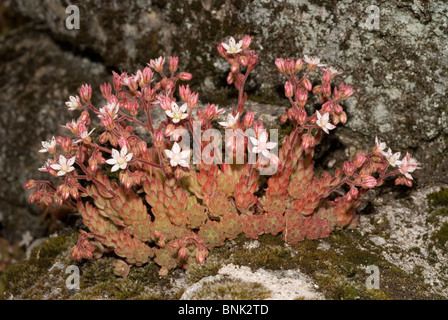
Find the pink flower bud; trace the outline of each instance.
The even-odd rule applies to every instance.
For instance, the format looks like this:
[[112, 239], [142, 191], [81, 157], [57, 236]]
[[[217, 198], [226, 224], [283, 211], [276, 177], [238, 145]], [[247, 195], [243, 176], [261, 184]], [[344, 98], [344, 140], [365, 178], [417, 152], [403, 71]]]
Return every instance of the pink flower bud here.
[[156, 130], [155, 129], [153, 138], [154, 140], [154, 146], [158, 148], [159, 148], [163, 147], [164, 143], [164, 138], [162, 132], [160, 130]]
[[69, 153], [71, 149], [72, 144], [72, 140], [68, 137], [64, 138], [66, 139], [62, 139], [60, 144], [63, 151], [67, 153]]
[[239, 69], [239, 65], [238, 63], [234, 61], [231, 65], [231, 67], [230, 72], [232, 73], [236, 73]]
[[322, 94], [326, 97], [329, 97], [331, 94], [331, 85], [327, 83], [325, 83], [321, 85], [322, 90]]
[[295, 61], [291, 59], [287, 59], [285, 62], [285, 64], [286, 72], [291, 75], [295, 73]]
[[109, 114], [104, 114], [101, 119], [101, 122], [104, 127], [108, 130], [112, 130], [115, 126], [115, 124], [112, 118]]
[[299, 107], [303, 107], [306, 103], [308, 98], [308, 91], [303, 88], [300, 87], [296, 92], [296, 96]]
[[122, 77], [115, 72], [113, 70], [113, 82], [115, 91], [117, 91], [121, 90], [122, 86]]
[[356, 198], [358, 194], [358, 189], [356, 187], [352, 186], [350, 190], [350, 195], [354, 198]]
[[307, 78], [306, 78], [303, 80], [303, 84], [306, 90], [311, 91], [312, 89], [312, 85], [311, 81]]
[[84, 102], [88, 102], [91, 100], [91, 96], [92, 90], [91, 86], [87, 84], [85, 84], [80, 87], [82, 88], [79, 88], [79, 93], [81, 98]]
[[286, 97], [291, 98], [293, 95], [293, 87], [292, 85], [288, 80], [285, 84], [285, 93]]
[[335, 107], [335, 113], [337, 114], [341, 114], [343, 111], [342, 105], [341, 107], [338, 103]]
[[346, 99], [354, 94], [354, 90], [351, 86], [347, 85], [344, 85], [343, 82], [340, 86], [340, 88], [342, 91], [342, 99]]
[[111, 96], [112, 88], [110, 84], [108, 83], [103, 83], [105, 84], [101, 84], [100, 87], [101, 92], [104, 98], [107, 99]]
[[284, 123], [288, 120], [288, 115], [289, 114], [285, 113], [281, 116], [281, 122]]
[[180, 259], [185, 259], [187, 257], [188, 253], [188, 249], [186, 247], [182, 247], [178, 252], [178, 255]]
[[356, 156], [355, 161], [354, 163], [357, 168], [359, 168], [364, 164], [367, 159], [366, 155], [363, 153], [361, 153]]
[[92, 172], [96, 172], [96, 171], [98, 168], [98, 162], [96, 158], [92, 157], [91, 157], [88, 162], [89, 166], [89, 168]]
[[244, 120], [243, 121], [243, 125], [247, 128], [251, 127], [254, 121], [254, 112], [252, 111], [248, 111], [245, 116]]
[[160, 100], [159, 100], [161, 108], [165, 111], [170, 110], [171, 110], [171, 102], [172, 102], [169, 97], [163, 96], [159, 96]]
[[307, 119], [307, 114], [305, 110], [303, 109], [302, 109], [297, 112], [297, 121], [300, 125], [304, 125], [306, 123]]
[[227, 79], [227, 82], [229, 85], [233, 83], [235, 79], [234, 75], [232, 75], [234, 74], [230, 72], [228, 75], [226, 81]]
[[134, 101], [129, 101], [125, 104], [125, 108], [132, 116], [136, 116], [138, 113], [139, 109], [139, 105], [137, 101], [138, 100], [132, 100]]
[[37, 184], [35, 180], [29, 180], [26, 184], [25, 182], [25, 187], [24, 185], [25, 190], [29, 190], [35, 188]]
[[263, 132], [264, 128], [263, 123], [260, 121], [256, 121], [253, 126], [253, 128], [257, 137], [259, 137], [259, 135]]
[[180, 180], [183, 177], [184, 173], [182, 169], [178, 168], [177, 168], [174, 173], [174, 176], [176, 180]]
[[346, 161], [343, 166], [343, 170], [346, 176], [352, 176], [354, 173], [356, 169], [356, 166], [350, 161], [351, 162]]
[[119, 140], [118, 138], [118, 143], [121, 149], [122, 148], [123, 148], [125, 145], [127, 149], [130, 150], [130, 146], [128, 141], [127, 140], [124, 136], [120, 136]]
[[340, 123], [340, 119], [339, 115], [335, 114], [333, 114], [332, 117], [332, 121], [334, 125], [338, 125], [336, 124]]
[[327, 102], [323, 104], [322, 109], [322, 113], [328, 113], [332, 111], [334, 106], [334, 105], [332, 101], [327, 101]]
[[318, 85], [314, 87], [313, 90], [313, 94], [318, 95], [322, 93], [322, 87], [319, 85]]
[[218, 43], [217, 49], [220, 55], [224, 58], [226, 58], [227, 57], [226, 50], [222, 45], [221, 42], [219, 45]]
[[193, 109], [197, 107], [199, 94], [197, 93], [192, 92], [189, 97], [187, 103], [188, 107], [191, 109]]
[[347, 121], [347, 116], [345, 112], [342, 112], [339, 117], [342, 124], [345, 124]]
[[250, 46], [251, 42], [251, 37], [248, 35], [246, 35], [242, 40], [242, 44], [241, 48], [244, 50], [248, 48]]
[[173, 72], [177, 71], [178, 67], [178, 57], [170, 57], [169, 65], [169, 69], [172, 73]]
[[183, 86], [183, 85], [179, 87], [179, 93], [181, 98], [184, 102], [188, 101], [188, 97], [189, 97], [191, 92], [189, 86], [190, 85]]
[[[247, 56], [240, 56], [239, 61], [240, 59], [240, 63], [244, 66], [248, 66], [249, 62], [249, 60]], [[238, 71], [238, 70], [237, 68], [234, 72]], [[231, 69], [232, 71], [232, 68]]]
[[281, 73], [284, 73], [286, 71], [285, 66], [285, 62], [283, 58], [278, 58], [275, 60], [275, 64], [278, 69]]
[[332, 77], [331, 76], [331, 72], [328, 70], [324, 72], [322, 78], [323, 78], [323, 82], [327, 84], [330, 83]]
[[362, 187], [366, 189], [369, 189], [375, 187], [377, 185], [377, 181], [374, 177], [370, 176], [363, 176], [362, 179]]
[[298, 72], [302, 69], [303, 65], [303, 62], [301, 58], [300, 58], [296, 61], [295, 66], [295, 71]]
[[183, 81], [188, 81], [192, 79], [192, 74], [190, 73], [185, 72], [181, 72], [179, 75], [179, 79]]
[[311, 134], [307, 134], [302, 136], [302, 142], [301, 144], [303, 149], [305, 150], [309, 148], [313, 148], [314, 147], [316, 142], [315, 143], [315, 139]]

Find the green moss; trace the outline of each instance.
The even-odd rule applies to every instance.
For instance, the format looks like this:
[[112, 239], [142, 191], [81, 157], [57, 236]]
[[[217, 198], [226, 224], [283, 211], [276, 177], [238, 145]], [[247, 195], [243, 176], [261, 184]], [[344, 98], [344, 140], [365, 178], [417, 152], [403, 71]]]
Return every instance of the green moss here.
[[205, 282], [202, 287], [192, 298], [194, 300], [200, 300], [204, 299], [211, 300], [260, 300], [268, 298], [271, 296], [271, 292], [260, 283], [248, 282], [236, 282], [232, 279], [224, 278], [208, 282]]
[[431, 206], [429, 207], [444, 206], [448, 206], [448, 188], [442, 188], [440, 191], [432, 193], [427, 196], [428, 204]]
[[441, 247], [445, 249], [446, 249], [446, 244], [448, 241], [448, 224], [446, 221], [440, 228], [439, 230], [432, 235], [432, 239]]

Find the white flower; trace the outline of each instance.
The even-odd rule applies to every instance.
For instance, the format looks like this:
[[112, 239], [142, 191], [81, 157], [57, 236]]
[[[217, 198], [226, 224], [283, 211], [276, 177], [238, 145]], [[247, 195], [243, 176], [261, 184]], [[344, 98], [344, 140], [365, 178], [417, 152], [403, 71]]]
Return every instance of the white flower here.
[[329, 113], [325, 113], [323, 116], [318, 112], [320, 111], [316, 111], [317, 116], [317, 120], [316, 123], [322, 130], [328, 134], [329, 134], [329, 130], [336, 128], [336, 126], [330, 123], [329, 120]]
[[375, 150], [373, 150], [377, 153], [383, 153], [383, 151], [384, 151], [386, 147], [386, 143], [384, 142], [379, 141], [378, 138], [379, 137], [375, 137]]
[[418, 167], [419, 163], [413, 158], [411, 157], [409, 153], [407, 153], [405, 157], [399, 162], [401, 162], [399, 170], [401, 173], [405, 175], [405, 177], [411, 180], [413, 180], [412, 176], [409, 174], [415, 171], [416, 169], [420, 169], [420, 167]]
[[166, 149], [164, 151], [166, 155], [170, 160], [170, 165], [173, 167], [179, 165], [183, 167], [189, 167], [190, 150], [187, 150], [181, 151], [181, 149], [177, 142], [174, 142], [173, 146], [171, 150]]
[[109, 114], [113, 120], [114, 119], [115, 119], [119, 110], [119, 103], [117, 102], [111, 102], [113, 103], [109, 103], [105, 106], [99, 109], [100, 115], [98, 115], [99, 118], [103, 118], [106, 114]]
[[30, 231], [26, 231], [26, 232], [22, 234], [22, 239], [18, 244], [19, 247], [24, 246], [28, 248], [31, 243], [33, 239], [32, 235], [31, 235]]
[[306, 54], [304, 57], [304, 61], [310, 65], [314, 67], [324, 67], [327, 65], [320, 63], [320, 58], [316, 57], [308, 57]]
[[64, 176], [65, 174], [70, 172], [74, 170], [74, 168], [72, 165], [74, 164], [76, 157], [76, 156], [73, 157], [67, 160], [63, 155], [60, 155], [59, 159], [59, 163], [55, 164], [51, 164], [50, 167], [55, 170], [58, 171], [57, 175], [60, 176]]
[[344, 72], [339, 71], [333, 67], [332, 68], [331, 66], [327, 68], [327, 71], [329, 71], [331, 75], [332, 79], [335, 76], [342, 74]]
[[48, 172], [48, 167], [50, 167], [53, 163], [52, 161], [48, 159], [45, 163], [41, 168], [38, 168], [39, 171], [44, 172]]
[[401, 153], [400, 152], [394, 153], [391, 152], [393, 151], [389, 148], [387, 152], [382, 152], [383, 156], [386, 157], [386, 158], [390, 165], [394, 167], [397, 166], [399, 166], [403, 163], [399, 159]]
[[71, 100], [64, 103], [70, 108], [67, 109], [71, 111], [76, 110], [82, 107], [81, 101], [79, 96], [70, 96], [69, 99]]
[[80, 139], [73, 141], [73, 144], [79, 143], [79, 142], [83, 141], [87, 143], [90, 141], [89, 138], [91, 134], [95, 129], [94, 127], [89, 133], [87, 130], [85, 130], [80, 133]]
[[105, 161], [110, 165], [114, 165], [113, 166], [111, 170], [113, 172], [117, 171], [119, 169], [124, 169], [127, 167], [127, 163], [132, 159], [133, 155], [133, 153], [127, 153], [128, 151], [126, 145], [124, 145], [121, 150], [120, 153], [117, 149], [112, 149], [112, 158]]
[[47, 152], [54, 153], [56, 149], [56, 141], [54, 135], [50, 141], [42, 141], [42, 143], [43, 149], [39, 150], [39, 152], [43, 153]]
[[188, 113], [186, 113], [187, 109], [187, 104], [185, 103], [180, 107], [173, 101], [171, 104], [171, 110], [167, 110], [165, 111], [166, 115], [173, 119], [173, 123], [178, 123], [179, 121], [184, 119], [188, 117]]
[[238, 113], [234, 116], [231, 115], [233, 114], [228, 114], [225, 122], [219, 122], [219, 124], [225, 128], [230, 128], [234, 127], [237, 122], [239, 117], [239, 113]]
[[252, 150], [252, 152], [256, 153], [260, 153], [267, 158], [271, 157], [269, 150], [275, 148], [277, 144], [278, 143], [272, 142], [267, 142], [268, 136], [267, 132], [263, 131], [260, 135], [259, 139], [258, 140], [254, 137], [250, 137], [250, 140], [254, 146]]
[[224, 43], [225, 42], [221, 43], [222, 47], [230, 54], [234, 54], [238, 53], [242, 51], [242, 47], [243, 43], [241, 39], [237, 44], [233, 37], [230, 37], [229, 42], [228, 44]]

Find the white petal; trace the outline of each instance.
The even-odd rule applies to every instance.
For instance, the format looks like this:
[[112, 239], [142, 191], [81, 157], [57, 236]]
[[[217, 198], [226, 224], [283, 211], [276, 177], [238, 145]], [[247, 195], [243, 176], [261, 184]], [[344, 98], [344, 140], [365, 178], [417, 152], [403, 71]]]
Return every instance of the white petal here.
[[228, 127], [228, 123], [226, 122], [218, 122], [220, 125], [224, 127]]
[[106, 163], [110, 165], [114, 165], [117, 164], [117, 163], [116, 159], [112, 158], [107, 160], [106, 159]]
[[183, 159], [189, 159], [190, 157], [190, 150], [185, 150], [180, 153], [180, 158]]
[[170, 164], [173, 168], [174, 167], [178, 165], [178, 163], [172, 159], [170, 160]]
[[57, 164], [51, 164], [50, 167], [55, 170], [57, 170], [55, 171], [61, 170], [61, 165]]
[[59, 171], [57, 174], [57, 176], [62, 176], [66, 174], [66, 172], [64, 171]]
[[184, 114], [187, 110], [187, 104], [185, 103], [180, 107], [180, 112], [181, 110]]
[[169, 118], [174, 118], [174, 115], [172, 111], [170, 110], [166, 110], [165, 112], [167, 116], [171, 117]]
[[322, 120], [322, 117], [320, 113], [318, 112], [320, 111], [316, 111], [317, 118], [320, 120], [321, 118]]
[[113, 172], [117, 171], [120, 167], [118, 164], [116, 164], [112, 167], [111, 172]]
[[67, 161], [67, 165], [69, 166], [71, 166], [75, 163], [76, 157], [76, 156], [75, 156], [71, 158]]
[[127, 157], [125, 157], [127, 162], [128, 162], [132, 159], [133, 155], [133, 153], [130, 153], [125, 156]]
[[73, 166], [69, 167], [70, 168], [66, 171], [68, 172], [72, 172], [75, 168]]
[[251, 136], [250, 138], [249, 136], [249, 138], [251, 142], [254, 146], [257, 146], [259, 142], [258, 141], [256, 138]]
[[121, 169], [125, 169], [127, 167], [127, 163], [126, 162], [124, 163], [119, 166]]
[[127, 153], [128, 149], [127, 151], [127, 147], [125, 144], [122, 148], [120, 153], [121, 157], [125, 157]]
[[263, 144], [265, 144], [267, 141], [268, 136], [266, 131], [264, 131], [260, 134], [259, 141]]
[[181, 116], [181, 119], [184, 119], [188, 117], [188, 115], [189, 114], [185, 113]]
[[172, 149], [172, 152], [175, 154], [179, 154], [181, 150], [180, 147], [177, 142], [174, 142]]
[[221, 42], [221, 44], [226, 51], [228, 51], [230, 49], [229, 45], [223, 42], [222, 44]]
[[262, 152], [263, 156], [264, 156], [269, 159], [270, 157], [270, 152], [267, 150], [263, 150]]
[[118, 158], [120, 155], [119, 151], [115, 149], [112, 149], [112, 157], [114, 158]]
[[173, 120], [173, 123], [178, 123], [180, 120], [181, 119], [173, 118], [172, 122]]
[[165, 153], [168, 158], [172, 158], [173, 156], [173, 152], [170, 150], [167, 149], [163, 151], [165, 152]]
[[184, 167], [189, 167], [189, 163], [185, 160], [181, 160], [177, 163], [181, 166]]
[[275, 142], [268, 142], [266, 145], [266, 149], [272, 149], [276, 147], [277, 145], [277, 143]]
[[261, 150], [259, 148], [255, 146], [254, 148], [253, 146], [252, 152], [255, 153], [259, 153]]
[[326, 126], [327, 129], [331, 130], [336, 128], [336, 126], [330, 123], [327, 123]]
[[67, 160], [64, 156], [60, 155], [59, 160], [59, 164], [62, 166], [66, 165], [67, 161]]
[[321, 128], [323, 129], [323, 131], [327, 133], [328, 135], [329, 133], [329, 132], [327, 128], [325, 127]]

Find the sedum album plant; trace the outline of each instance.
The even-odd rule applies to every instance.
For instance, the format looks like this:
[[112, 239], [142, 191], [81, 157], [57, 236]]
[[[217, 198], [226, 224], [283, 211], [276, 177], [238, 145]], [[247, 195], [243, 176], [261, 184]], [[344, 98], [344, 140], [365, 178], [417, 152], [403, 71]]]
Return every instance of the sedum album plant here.
[[[408, 153], [400, 160], [400, 153], [394, 153], [377, 139], [370, 154], [361, 153], [333, 173], [315, 174], [313, 158], [315, 146], [340, 123], [346, 123], [347, 117], [340, 103], [355, 93], [351, 86], [341, 82], [338, 87], [330, 84], [340, 72], [321, 63], [319, 59], [305, 56], [303, 60], [277, 59], [275, 63], [279, 71], [286, 77], [285, 94], [291, 105], [280, 118], [282, 122], [291, 121], [293, 128], [278, 151], [277, 141], [272, 141], [260, 121], [255, 121], [254, 112], [245, 110], [246, 95], [244, 89], [246, 81], [258, 62], [258, 55], [249, 48], [251, 37], [247, 36], [237, 43], [232, 36], [229, 41], [218, 45], [219, 54], [231, 64], [227, 82], [238, 90], [238, 105], [224, 118], [224, 110], [211, 103], [203, 110], [198, 110], [198, 93], [192, 92], [188, 85], [177, 85], [178, 81], [189, 81], [193, 76], [185, 72], [177, 73], [178, 57], [169, 57], [169, 73], [164, 72], [165, 57], [151, 60], [148, 66], [134, 75], [113, 73], [113, 85], [106, 83], [99, 87], [106, 102], [100, 109], [91, 104], [91, 85], [82, 85], [77, 96], [72, 96], [66, 104], [70, 110], [82, 112], [79, 117], [63, 126], [71, 132], [71, 137], [56, 137], [42, 143], [42, 152], [48, 152], [51, 156], [40, 170], [58, 178], [60, 182], [29, 180], [25, 189], [34, 189], [29, 201], [50, 205], [54, 200], [57, 204], [68, 203], [80, 210], [86, 230], [81, 230], [78, 242], [72, 249], [72, 259], [93, 259], [113, 251], [117, 257], [114, 270], [117, 275], [127, 276], [131, 266], [141, 266], [152, 259], [161, 267], [160, 274], [165, 276], [170, 269], [187, 266], [193, 260], [203, 263], [210, 249], [236, 237], [241, 233], [254, 239], [263, 234], [281, 234], [286, 243], [295, 244], [305, 239], [326, 238], [333, 230], [357, 227], [358, 219], [356, 209], [367, 190], [382, 185], [387, 177], [398, 176], [394, 183], [412, 186], [412, 173], [419, 165]], [[225, 132], [226, 163], [220, 161], [221, 145], [212, 125], [216, 119]], [[150, 117], [153, 108], [162, 108], [167, 118], [156, 129]], [[304, 106], [312, 94], [317, 97], [321, 107], [310, 115]], [[141, 126], [152, 136], [153, 146], [137, 135], [134, 126]], [[322, 83], [313, 87], [308, 75], [313, 71], [322, 72]], [[92, 128], [91, 116], [99, 118], [102, 128]], [[97, 140], [90, 136], [95, 129], [99, 135]], [[193, 151], [188, 138], [192, 135]]]

